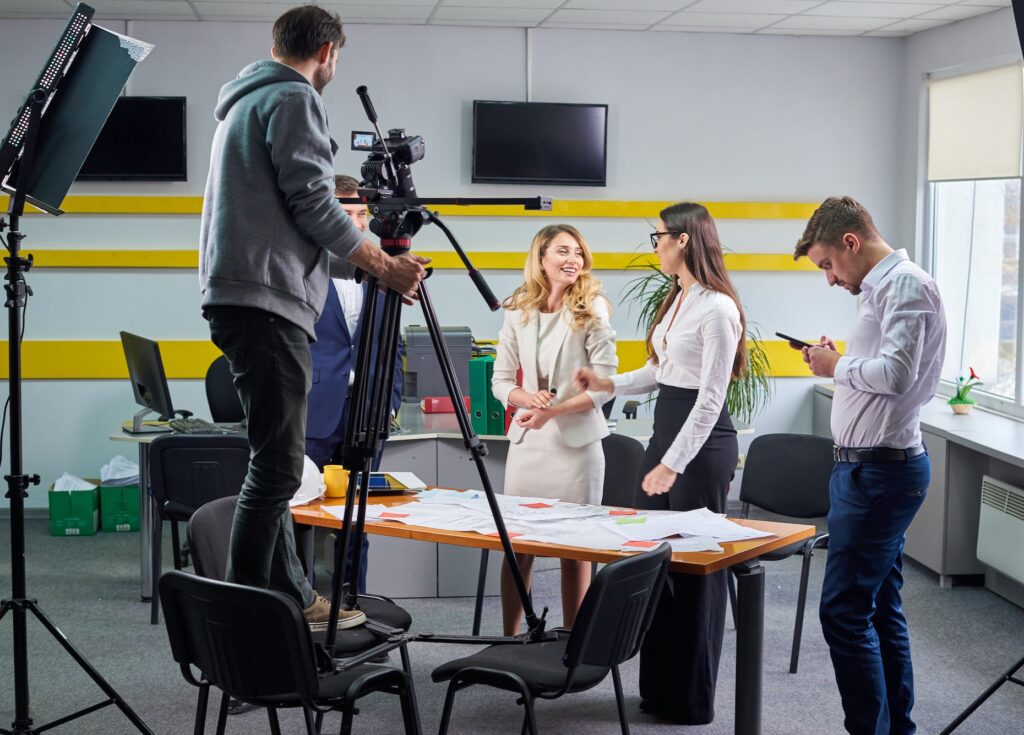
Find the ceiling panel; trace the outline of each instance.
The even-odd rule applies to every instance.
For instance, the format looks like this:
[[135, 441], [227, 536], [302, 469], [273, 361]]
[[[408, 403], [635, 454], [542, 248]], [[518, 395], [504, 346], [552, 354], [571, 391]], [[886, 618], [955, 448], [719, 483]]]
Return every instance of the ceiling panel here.
[[717, 27], [725, 29], [747, 27], [755, 29], [770, 25], [786, 18], [786, 15], [723, 13], [694, 13], [684, 12], [673, 15], [658, 25], [663, 26], [670, 26], [681, 28], [691, 26], [706, 27]]
[[807, 15], [818, 15], [840, 17], [869, 17], [903, 19], [910, 18], [922, 13], [934, 10], [937, 6], [917, 3], [856, 2], [848, 0], [835, 0], [820, 5], [806, 12]]
[[707, 12], [781, 14], [792, 14], [801, 12], [820, 4], [822, 0], [698, 0], [698, 2], [688, 6], [684, 12]]

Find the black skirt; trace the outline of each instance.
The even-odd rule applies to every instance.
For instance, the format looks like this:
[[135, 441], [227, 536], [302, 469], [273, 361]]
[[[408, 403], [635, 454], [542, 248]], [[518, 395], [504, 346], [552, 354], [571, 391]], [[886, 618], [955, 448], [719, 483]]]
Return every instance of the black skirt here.
[[[682, 724], [705, 724], [714, 720], [714, 697], [724, 632], [727, 597], [727, 570], [708, 575], [670, 574], [661, 595], [652, 625], [644, 640], [640, 656], [640, 689], [642, 708], [665, 719]], [[738, 447], [735, 429], [724, 406], [710, 435], [698, 453], [678, 477], [668, 493], [651, 497], [642, 491], [640, 484], [644, 476], [659, 463], [694, 407], [698, 390], [661, 385], [655, 408], [654, 434], [645, 453], [636, 487], [636, 508], [682, 511], [706, 507], [717, 514], [725, 511], [726, 497], [738, 462]]]

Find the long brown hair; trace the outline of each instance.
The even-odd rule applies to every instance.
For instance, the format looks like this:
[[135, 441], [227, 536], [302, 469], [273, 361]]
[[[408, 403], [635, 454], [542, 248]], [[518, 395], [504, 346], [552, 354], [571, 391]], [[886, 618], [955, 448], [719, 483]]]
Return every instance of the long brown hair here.
[[[668, 233], [677, 236], [684, 233], [690, 237], [683, 252], [685, 266], [703, 288], [728, 295], [734, 302], [738, 310], [741, 324], [741, 336], [735, 355], [731, 374], [733, 378], [740, 378], [745, 370], [747, 361], [745, 313], [725, 266], [721, 244], [715, 223], [706, 208], [700, 204], [684, 202], [672, 205], [662, 210], [659, 215]], [[680, 290], [678, 279], [673, 277], [673, 286], [660, 305], [646, 338], [648, 354], [656, 363], [658, 359], [653, 346], [653, 331], [664, 317], [670, 305]]]
[[578, 279], [566, 289], [563, 299], [563, 308], [571, 314], [573, 330], [577, 330], [586, 326], [595, 317], [594, 300], [601, 295], [602, 283], [592, 274], [593, 260], [591, 252], [583, 236], [576, 228], [566, 224], [553, 224], [542, 228], [533, 239], [524, 269], [524, 282], [502, 303], [506, 310], [521, 310], [525, 325], [534, 311], [538, 311], [546, 302], [550, 291], [541, 262], [552, 241], [560, 234], [567, 234], [577, 242], [583, 252], [583, 264]]

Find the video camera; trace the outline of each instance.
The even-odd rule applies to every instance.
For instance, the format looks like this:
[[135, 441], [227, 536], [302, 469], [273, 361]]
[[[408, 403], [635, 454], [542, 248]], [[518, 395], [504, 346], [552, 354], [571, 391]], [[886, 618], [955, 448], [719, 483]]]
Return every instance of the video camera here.
[[421, 136], [405, 136], [405, 129], [397, 128], [388, 131], [388, 137], [381, 141], [374, 132], [352, 131], [352, 150], [365, 151], [369, 153], [360, 170], [364, 188], [372, 191], [373, 196], [367, 196], [368, 201], [392, 197], [405, 198], [415, 198], [415, 186], [411, 177], [410, 166], [423, 158], [425, 151], [425, 142]]

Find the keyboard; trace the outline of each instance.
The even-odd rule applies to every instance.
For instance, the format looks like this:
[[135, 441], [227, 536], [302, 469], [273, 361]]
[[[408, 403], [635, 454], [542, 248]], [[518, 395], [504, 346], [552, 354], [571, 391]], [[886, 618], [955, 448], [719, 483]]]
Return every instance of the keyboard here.
[[227, 434], [234, 433], [229, 429], [214, 424], [206, 420], [194, 417], [180, 418], [168, 421], [168, 426], [175, 432], [185, 434]]

